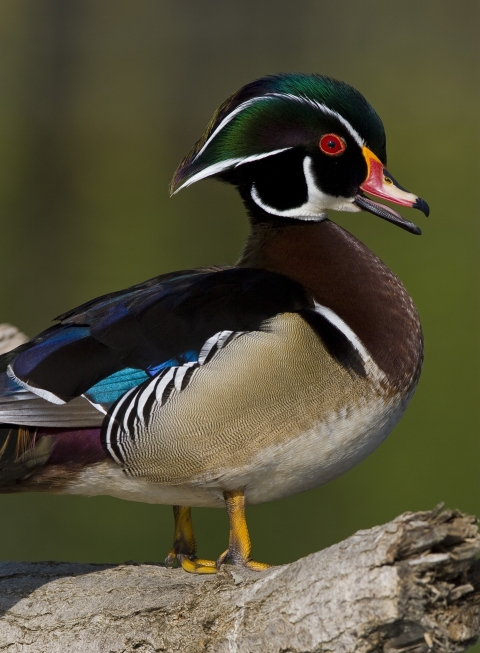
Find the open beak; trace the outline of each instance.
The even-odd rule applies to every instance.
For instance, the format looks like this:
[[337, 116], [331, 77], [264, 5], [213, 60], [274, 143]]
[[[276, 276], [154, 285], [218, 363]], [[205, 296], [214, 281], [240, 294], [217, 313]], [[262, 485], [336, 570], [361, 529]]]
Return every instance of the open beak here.
[[[368, 166], [368, 177], [360, 186], [360, 190], [376, 197], [381, 198], [400, 205], [418, 209], [428, 216], [429, 212], [428, 204], [420, 198], [408, 192], [397, 183], [384, 167], [381, 161], [366, 147], [361, 148]], [[405, 219], [391, 208], [367, 198], [362, 192], [356, 195], [354, 202], [358, 207], [374, 214], [414, 234], [421, 234], [421, 230], [414, 224]]]

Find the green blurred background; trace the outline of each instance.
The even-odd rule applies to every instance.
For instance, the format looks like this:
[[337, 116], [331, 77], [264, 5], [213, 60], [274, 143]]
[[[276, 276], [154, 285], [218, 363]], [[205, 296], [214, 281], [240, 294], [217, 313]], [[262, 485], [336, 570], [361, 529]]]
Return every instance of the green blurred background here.
[[[479, 193], [478, 0], [422, 0], [329, 0], [264, 1], [186, 0], [2, 0], [0, 7], [0, 235], [0, 321], [9, 321], [31, 335], [48, 326], [52, 317], [92, 297], [136, 283], [169, 270], [206, 264], [235, 262], [249, 227], [235, 190], [214, 182], [201, 182], [169, 200], [167, 186], [176, 165], [203, 130], [217, 105], [243, 84], [265, 74], [283, 71], [322, 72], [346, 81], [360, 89], [382, 117], [387, 131], [390, 170], [401, 183], [430, 202], [431, 218], [407, 213], [424, 231], [419, 239], [366, 213], [331, 216], [362, 239], [400, 276], [416, 302], [424, 326], [426, 345], [425, 369], [416, 396], [399, 426], [379, 450], [350, 473], [325, 487], [279, 502], [248, 509], [255, 558], [275, 563], [290, 561], [409, 510], [429, 509], [439, 502], [480, 515], [478, 475], [479, 377]], [[1, 560], [159, 561], [171, 545], [171, 508], [132, 503], [106, 497], [92, 498], [25, 495], [0, 497]], [[201, 555], [215, 557], [225, 548], [228, 532], [223, 510], [194, 510]]]

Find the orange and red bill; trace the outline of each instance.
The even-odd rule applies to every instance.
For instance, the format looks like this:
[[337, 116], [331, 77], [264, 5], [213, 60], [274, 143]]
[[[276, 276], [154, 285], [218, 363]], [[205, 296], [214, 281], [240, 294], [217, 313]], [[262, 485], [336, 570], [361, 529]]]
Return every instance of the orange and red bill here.
[[421, 234], [421, 230], [413, 223], [405, 219], [398, 213], [389, 207], [379, 203], [365, 196], [363, 192], [399, 205], [419, 209], [427, 216], [429, 215], [429, 206], [424, 200], [402, 188], [388, 172], [379, 159], [367, 147], [363, 147], [363, 153], [367, 163], [368, 173], [366, 180], [360, 186], [361, 193], [356, 195], [354, 203], [360, 208], [376, 215], [414, 234]]

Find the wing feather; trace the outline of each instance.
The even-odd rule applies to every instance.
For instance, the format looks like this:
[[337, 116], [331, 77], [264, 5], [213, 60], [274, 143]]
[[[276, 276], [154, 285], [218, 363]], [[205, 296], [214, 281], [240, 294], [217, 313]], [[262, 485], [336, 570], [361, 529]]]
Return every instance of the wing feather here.
[[[60, 323], [0, 359], [0, 372], [8, 367], [10, 375], [0, 373], [0, 422], [87, 427], [99, 424], [103, 413], [130, 390], [143, 384], [163, 370], [205, 361], [234, 334], [258, 330], [271, 318], [282, 312], [297, 312], [311, 305], [312, 301], [303, 287], [291, 279], [265, 270], [241, 268], [210, 268], [170, 273], [124, 290], [100, 297], [60, 316]], [[178, 375], [177, 389], [185, 385], [184, 375]], [[186, 379], [194, 372], [186, 368]], [[19, 402], [12, 395], [23, 396]]]

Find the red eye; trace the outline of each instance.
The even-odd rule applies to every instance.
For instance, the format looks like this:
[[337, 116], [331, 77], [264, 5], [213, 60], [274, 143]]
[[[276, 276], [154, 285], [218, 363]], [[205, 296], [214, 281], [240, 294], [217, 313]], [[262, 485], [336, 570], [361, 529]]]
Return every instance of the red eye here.
[[346, 145], [342, 138], [334, 134], [326, 134], [320, 139], [319, 143], [319, 147], [322, 152], [329, 155], [338, 155], [344, 152], [346, 148]]

